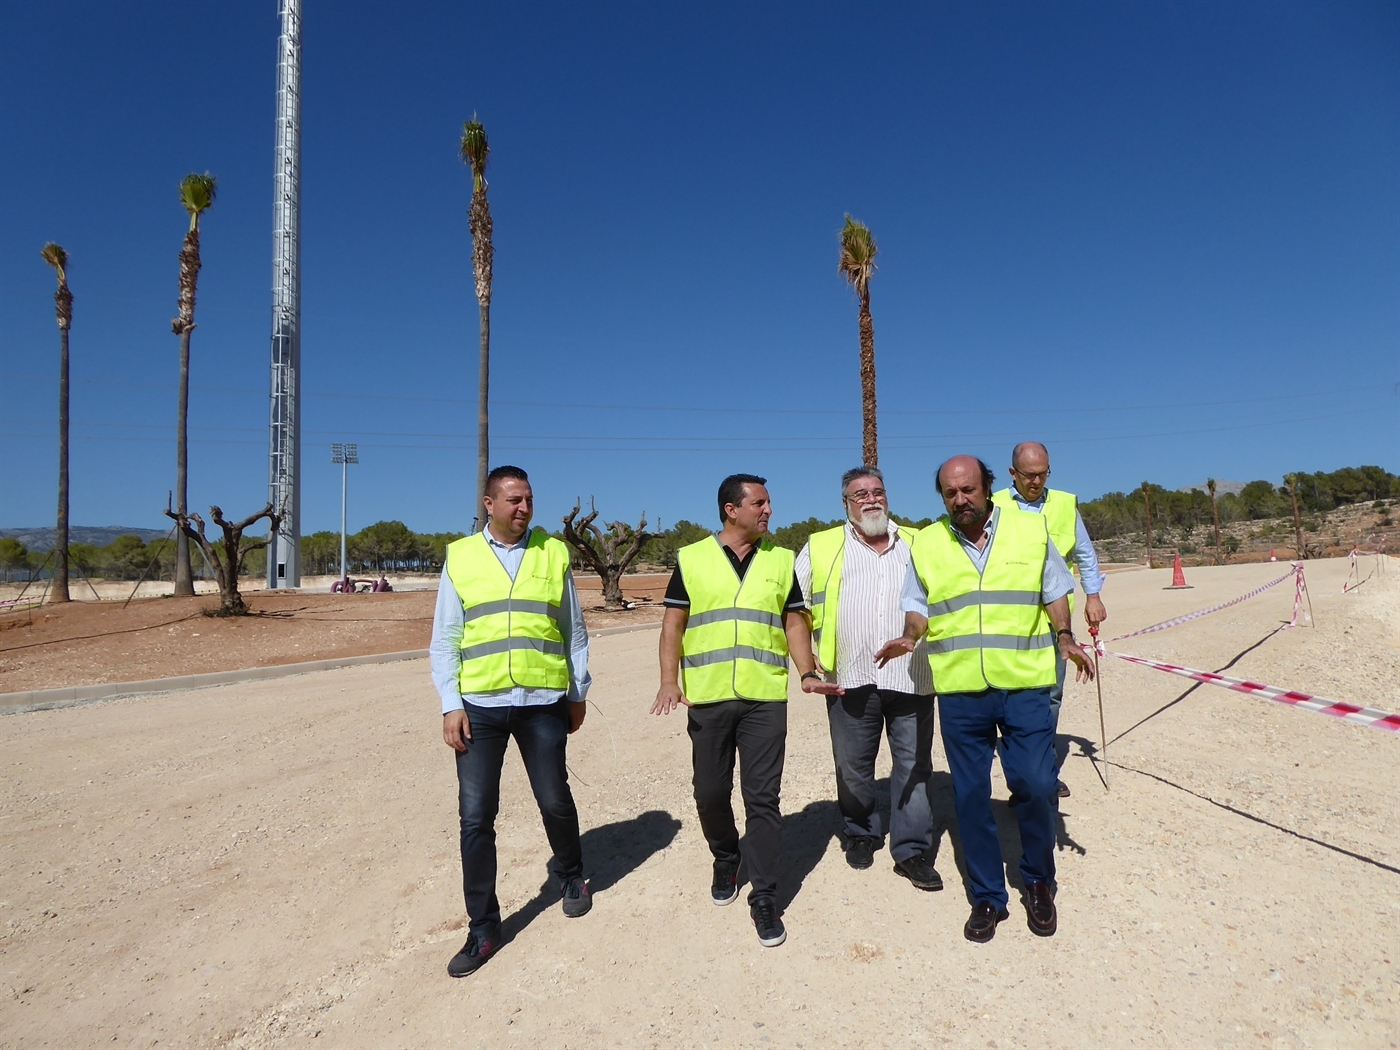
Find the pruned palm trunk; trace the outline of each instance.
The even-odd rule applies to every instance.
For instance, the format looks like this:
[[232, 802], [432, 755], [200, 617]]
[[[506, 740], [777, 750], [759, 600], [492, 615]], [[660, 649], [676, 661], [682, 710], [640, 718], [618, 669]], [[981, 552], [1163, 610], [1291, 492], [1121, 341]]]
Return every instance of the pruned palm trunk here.
[[1225, 560], [1221, 547], [1220, 530], [1217, 501], [1217, 486], [1214, 479], [1208, 479], [1208, 490], [1211, 498], [1212, 506], [1215, 551], [1217, 564], [1223, 564]]
[[479, 307], [479, 375], [478, 456], [475, 513], [484, 518], [484, 498], [489, 467], [489, 373], [490, 351], [490, 310], [493, 258], [493, 225], [484, 185], [480, 190], [474, 191], [470, 215], [470, 224], [473, 240], [473, 257], [476, 291]]
[[859, 315], [860, 357], [860, 369], [862, 393], [863, 432], [862, 463], [868, 466], [878, 466], [877, 412], [873, 320], [870, 309], [870, 294], [867, 286], [861, 297]]
[[[177, 514], [188, 515], [188, 405], [190, 338], [195, 325], [193, 320], [198, 276], [201, 266], [198, 228], [191, 228], [186, 235], [180, 255], [179, 302], [179, 315], [172, 323], [172, 330], [180, 336], [179, 353], [179, 384], [177, 418], [177, 470], [175, 499]], [[189, 536], [182, 530], [177, 529], [173, 593], [178, 596], [194, 595]]]
[[472, 120], [464, 123], [460, 149], [461, 158], [470, 167], [473, 177], [473, 190], [469, 214], [469, 227], [473, 242], [473, 265], [480, 320], [479, 369], [478, 465], [474, 515], [484, 528], [484, 498], [489, 467], [489, 394], [490, 306], [493, 272], [493, 226], [487, 195], [488, 184], [485, 175], [490, 150], [484, 127], [474, 114]]
[[69, 399], [69, 334], [71, 323], [73, 298], [66, 279], [67, 254], [59, 245], [49, 242], [40, 254], [56, 271], [58, 286], [54, 296], [57, 324], [60, 331], [58, 490], [53, 578], [48, 600], [54, 603], [70, 602], [69, 583]]

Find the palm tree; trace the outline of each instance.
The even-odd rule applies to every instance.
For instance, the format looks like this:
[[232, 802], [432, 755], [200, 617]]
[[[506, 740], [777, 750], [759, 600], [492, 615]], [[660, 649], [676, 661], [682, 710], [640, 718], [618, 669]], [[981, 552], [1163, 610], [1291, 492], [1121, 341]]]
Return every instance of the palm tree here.
[[48, 242], [41, 251], [42, 259], [56, 270], [57, 290], [54, 295], [57, 323], [60, 333], [59, 416], [59, 463], [58, 496], [53, 578], [49, 602], [68, 602], [70, 598], [68, 585], [69, 509], [69, 333], [71, 322], [73, 297], [67, 283], [66, 272], [68, 257], [64, 249], [56, 243]]
[[[178, 315], [172, 322], [172, 331], [180, 337], [180, 363], [177, 428], [177, 465], [176, 492], [177, 514], [184, 517], [188, 514], [187, 497], [188, 464], [187, 449], [188, 396], [190, 334], [195, 326], [194, 317], [198, 275], [201, 268], [199, 223], [201, 214], [213, 205], [216, 194], [217, 179], [207, 172], [202, 175], [192, 172], [182, 180], [179, 187], [180, 200], [191, 220], [179, 256], [180, 265]], [[173, 590], [175, 595], [194, 595], [188, 538], [182, 526], [176, 533], [177, 540]]]
[[1214, 542], [1217, 564], [1223, 563], [1223, 559], [1221, 547], [1217, 499], [1217, 481], [1212, 478], [1207, 481], [1208, 492], [1211, 498], [1214, 530]]
[[873, 322], [871, 315], [869, 282], [876, 268], [877, 244], [869, 228], [846, 213], [845, 224], [840, 235], [841, 246], [837, 270], [854, 289], [859, 297], [860, 370], [862, 391], [863, 431], [862, 462], [869, 466], [878, 466], [877, 422]]
[[471, 121], [465, 122], [460, 147], [461, 158], [470, 166], [473, 177], [473, 191], [469, 214], [469, 227], [473, 242], [473, 262], [480, 320], [479, 367], [478, 468], [474, 515], [484, 521], [483, 502], [489, 465], [489, 374], [490, 306], [494, 249], [492, 241], [493, 224], [486, 194], [488, 186], [485, 175], [490, 150], [484, 128], [474, 113]]

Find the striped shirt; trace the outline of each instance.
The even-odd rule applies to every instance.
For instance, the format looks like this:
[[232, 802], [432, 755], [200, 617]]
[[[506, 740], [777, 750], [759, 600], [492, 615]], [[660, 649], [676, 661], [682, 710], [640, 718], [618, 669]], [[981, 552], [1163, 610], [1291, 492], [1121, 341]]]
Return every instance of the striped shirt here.
[[[914, 654], [898, 657], [881, 668], [875, 667], [874, 656], [885, 643], [902, 635], [904, 628], [904, 613], [900, 606], [902, 590], [911, 561], [909, 547], [892, 521], [889, 526], [890, 543], [882, 553], [874, 550], [850, 521], [845, 524], [845, 544], [838, 601], [834, 614], [828, 613], [828, 624], [834, 617], [836, 632], [836, 665], [834, 677], [828, 668], [827, 679], [847, 689], [873, 685], [882, 690], [922, 695], [933, 694], [931, 672], [921, 644]], [[795, 571], [805, 596], [810, 602], [812, 582], [810, 546], [805, 544], [796, 560]]]

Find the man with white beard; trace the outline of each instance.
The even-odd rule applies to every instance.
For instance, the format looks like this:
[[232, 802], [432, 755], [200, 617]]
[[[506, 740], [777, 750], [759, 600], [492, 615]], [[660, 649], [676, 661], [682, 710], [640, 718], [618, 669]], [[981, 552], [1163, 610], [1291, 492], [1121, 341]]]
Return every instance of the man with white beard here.
[[869, 869], [885, 835], [876, 799], [875, 764], [882, 732], [888, 735], [891, 753], [889, 845], [895, 872], [922, 890], [940, 890], [943, 884], [928, 855], [934, 845], [930, 791], [934, 701], [930, 666], [924, 653], [916, 652], [877, 667], [874, 658], [886, 640], [903, 630], [902, 589], [908, 569], [913, 531], [896, 526], [889, 518], [887, 495], [880, 470], [864, 465], [843, 474], [841, 490], [847, 521], [840, 527], [813, 534], [796, 559], [795, 570], [813, 615], [813, 644], [826, 679], [844, 688], [844, 694], [827, 696], [839, 805], [844, 821], [847, 863], [854, 869]]

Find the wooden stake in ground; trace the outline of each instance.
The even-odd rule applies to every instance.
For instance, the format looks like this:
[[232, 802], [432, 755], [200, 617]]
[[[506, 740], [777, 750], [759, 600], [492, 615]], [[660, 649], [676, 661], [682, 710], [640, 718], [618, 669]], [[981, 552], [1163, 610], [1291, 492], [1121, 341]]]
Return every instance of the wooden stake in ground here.
[[1211, 498], [1214, 530], [1214, 541], [1216, 560], [1216, 564], [1224, 564], [1224, 556], [1221, 548], [1220, 531], [1217, 501], [1217, 482], [1212, 478], [1207, 481], [1208, 490]]
[[1152, 550], [1152, 525], [1150, 509], [1150, 498], [1149, 483], [1145, 480], [1142, 484], [1142, 491], [1144, 499], [1147, 558], [1147, 565], [1149, 569], [1153, 567], [1151, 554]]
[[1102, 692], [1102, 682], [1100, 668], [1098, 632], [1097, 628], [1091, 626], [1090, 631], [1093, 646], [1095, 673], [1095, 680], [1097, 692], [1099, 717], [1101, 733], [1101, 749], [1102, 765], [1101, 774], [1106, 791], [1110, 790], [1107, 777], [1107, 741], [1104, 716]]

